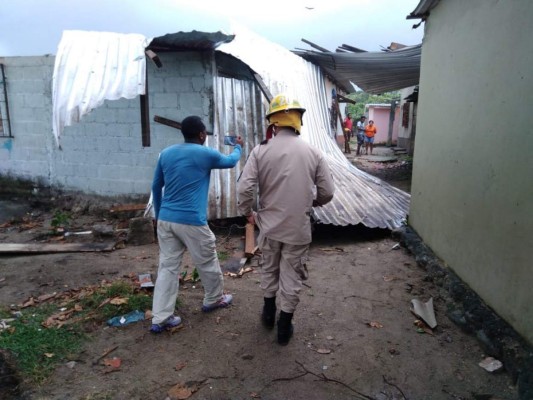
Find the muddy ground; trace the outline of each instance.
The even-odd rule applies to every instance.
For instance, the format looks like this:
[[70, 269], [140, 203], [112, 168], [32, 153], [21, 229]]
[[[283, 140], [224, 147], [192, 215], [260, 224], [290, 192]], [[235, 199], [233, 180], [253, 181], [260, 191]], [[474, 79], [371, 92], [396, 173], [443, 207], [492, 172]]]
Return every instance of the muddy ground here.
[[[142, 321], [118, 328], [101, 325], [91, 327], [91, 340], [73, 360], [65, 360], [46, 383], [39, 387], [24, 386], [24, 399], [165, 399], [172, 388], [179, 384], [194, 391], [190, 399], [371, 399], [450, 400], [471, 399], [514, 400], [518, 398], [516, 389], [507, 373], [488, 373], [478, 365], [486, 357], [475, 338], [464, 333], [446, 317], [446, 293], [432, 283], [407, 250], [397, 246], [389, 231], [358, 227], [338, 228], [323, 225], [316, 227], [309, 262], [310, 277], [301, 295], [301, 302], [294, 317], [295, 335], [287, 347], [276, 344], [275, 331], [264, 330], [259, 319], [262, 303], [256, 257], [248, 264], [254, 269], [240, 278], [225, 277], [225, 290], [234, 295], [234, 305], [206, 315], [200, 311], [203, 292], [200, 284], [185, 283], [180, 289], [178, 314], [183, 318], [183, 329], [156, 335], [148, 333], [150, 321]], [[95, 284], [127, 275], [148, 272], [156, 275], [158, 254], [157, 243], [138, 246], [129, 246], [109, 252], [0, 256], [0, 305], [18, 304], [30, 297]], [[211, 227], [217, 235], [218, 249], [230, 257], [221, 264], [226, 268], [243, 254], [243, 231], [237, 220], [223, 226], [216, 224]], [[50, 228], [51, 213], [30, 208], [25, 211], [34, 213], [35, 227], [21, 231], [16, 225], [0, 229], [0, 242], [32, 243]], [[413, 322], [417, 319], [410, 310], [412, 298], [426, 301], [433, 298], [438, 325], [434, 330], [422, 333]], [[87, 215], [79, 215], [72, 230], [90, 230], [94, 224], [108, 224], [115, 228], [124, 226], [123, 222]], [[110, 374], [101, 362], [94, 363], [105, 351], [117, 347], [110, 355], [123, 360], [119, 370]], [[394, 184], [409, 186], [409, 173], [405, 171], [392, 180]], [[380, 164], [375, 175], [387, 178]], [[193, 269], [186, 256], [182, 268]], [[370, 164], [363, 168], [373, 171]]]

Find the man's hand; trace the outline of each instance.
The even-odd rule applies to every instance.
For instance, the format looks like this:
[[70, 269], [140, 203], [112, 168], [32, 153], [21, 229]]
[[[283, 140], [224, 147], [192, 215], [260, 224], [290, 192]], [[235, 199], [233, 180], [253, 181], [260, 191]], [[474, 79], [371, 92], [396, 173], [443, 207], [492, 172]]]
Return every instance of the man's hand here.
[[241, 136], [237, 136], [236, 140], [236, 144], [238, 144], [242, 147], [244, 143], [243, 138]]

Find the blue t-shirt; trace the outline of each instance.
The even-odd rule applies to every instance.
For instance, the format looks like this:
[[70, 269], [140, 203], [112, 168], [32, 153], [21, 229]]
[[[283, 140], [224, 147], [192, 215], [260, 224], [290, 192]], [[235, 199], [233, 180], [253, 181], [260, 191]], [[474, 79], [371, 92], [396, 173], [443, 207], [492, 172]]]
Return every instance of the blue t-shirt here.
[[170, 222], [199, 226], [207, 224], [207, 206], [211, 169], [225, 169], [234, 167], [240, 159], [241, 153], [241, 146], [237, 144], [231, 154], [225, 155], [215, 150], [199, 144], [189, 143], [184, 143], [171, 146], [163, 150], [160, 155], [155, 171], [152, 187], [153, 203], [155, 214], [155, 218]]

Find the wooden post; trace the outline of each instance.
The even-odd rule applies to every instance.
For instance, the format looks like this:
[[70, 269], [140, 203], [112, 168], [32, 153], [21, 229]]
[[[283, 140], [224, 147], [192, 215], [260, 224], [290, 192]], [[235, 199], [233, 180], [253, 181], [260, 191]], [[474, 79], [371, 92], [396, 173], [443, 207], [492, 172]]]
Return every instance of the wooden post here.
[[253, 257], [253, 256], [255, 252], [255, 225], [253, 224], [248, 223], [246, 224], [245, 233], [245, 256], [248, 257]]
[[395, 113], [397, 102], [396, 100], [391, 100], [390, 111], [389, 122], [388, 133], [387, 146], [390, 147], [392, 146], [392, 142], [393, 132], [394, 125]]

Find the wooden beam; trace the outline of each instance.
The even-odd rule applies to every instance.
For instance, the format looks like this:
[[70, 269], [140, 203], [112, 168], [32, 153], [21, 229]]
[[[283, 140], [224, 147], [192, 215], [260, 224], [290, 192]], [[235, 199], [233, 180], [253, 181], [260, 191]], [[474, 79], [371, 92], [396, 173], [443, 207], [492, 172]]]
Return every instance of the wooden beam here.
[[245, 256], [248, 258], [252, 258], [255, 253], [255, 225], [248, 223], [246, 224], [245, 233]]
[[330, 52], [330, 51], [311, 42], [307, 40], [302, 38], [301, 41], [309, 45], [314, 48], [323, 52]]
[[[162, 124], [176, 129], [181, 130], [181, 123], [164, 117], [159, 116], [155, 115], [157, 116], [154, 116], [154, 121]], [[213, 133], [211, 132], [207, 132], [207, 135], [213, 135]]]
[[149, 99], [148, 92], [149, 94], [148, 85], [148, 74], [146, 68], [145, 85], [145, 94], [140, 96], [140, 103], [141, 121], [142, 147], [150, 147], [151, 141], [150, 134], [149, 111]]
[[259, 74], [254, 73], [253, 76], [257, 85], [258, 85], [264, 96], [265, 96], [269, 103], [270, 103], [273, 98], [273, 96], [267, 87]]
[[118, 205], [114, 207], [109, 210], [111, 213], [122, 212], [138, 211], [145, 210], [147, 206], [146, 204], [125, 204], [121, 205]]
[[146, 50], [145, 53], [154, 63], [157, 67], [157, 68], [161, 68], [162, 67], [162, 63], [159, 57], [156, 53], [151, 50]]
[[356, 104], [356, 101], [342, 95], [338, 94], [337, 93], [337, 98], [339, 102], [347, 103]]
[[112, 251], [116, 243], [67, 243], [61, 244], [39, 243], [26, 243], [22, 244], [16, 243], [0, 243], [0, 254], [9, 254], [32, 253], [38, 254], [41, 253], [60, 253], [83, 252], [103, 252]]

